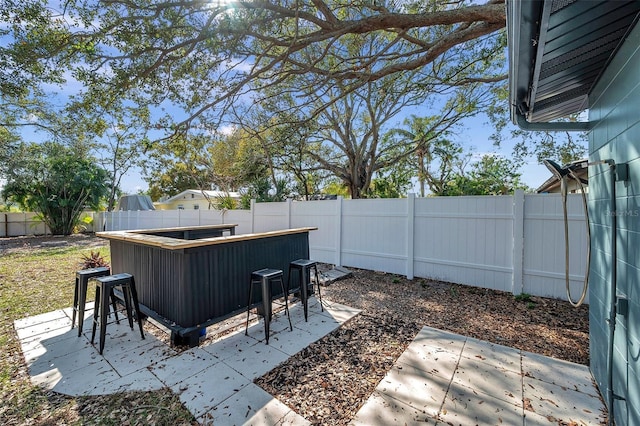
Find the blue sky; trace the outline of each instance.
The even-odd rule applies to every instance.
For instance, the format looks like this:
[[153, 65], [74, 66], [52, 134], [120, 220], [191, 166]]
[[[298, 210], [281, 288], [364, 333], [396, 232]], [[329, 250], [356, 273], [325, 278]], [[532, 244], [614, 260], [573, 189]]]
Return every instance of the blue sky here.
[[[490, 139], [493, 129], [486, 116], [480, 114], [477, 116], [463, 121], [461, 128], [454, 140], [461, 143], [466, 150], [473, 152], [473, 158], [478, 159], [487, 154], [500, 155], [510, 158], [514, 142], [509, 140], [504, 140], [499, 150], [493, 144]], [[536, 160], [532, 160], [521, 168], [523, 183], [534, 189], [544, 182], [550, 175], [547, 169], [542, 165], [538, 164]], [[123, 193], [134, 194], [140, 191], [145, 191], [148, 187], [139, 168], [133, 168], [122, 178], [121, 187]], [[57, 103], [62, 104], [70, 94], [76, 93], [79, 87], [72, 81], [63, 87], [50, 87], [53, 98], [57, 99]], [[31, 129], [22, 132], [26, 141], [40, 142], [48, 138], [45, 133], [35, 132]], [[405, 117], [411, 114], [420, 115], [418, 107], [414, 106], [407, 109], [405, 113], [398, 116], [393, 121], [401, 124]], [[511, 124], [504, 134], [508, 133], [515, 127]], [[418, 192], [417, 185], [413, 191]]]

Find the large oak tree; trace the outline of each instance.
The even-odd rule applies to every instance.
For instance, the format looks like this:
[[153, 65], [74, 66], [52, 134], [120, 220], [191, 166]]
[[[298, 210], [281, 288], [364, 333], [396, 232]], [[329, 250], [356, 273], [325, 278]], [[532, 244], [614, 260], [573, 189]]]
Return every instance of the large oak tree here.
[[[96, 90], [86, 90], [92, 96], [113, 96], [119, 92], [135, 92], [141, 99], [156, 105], [168, 100], [183, 107], [186, 113], [180, 123], [206, 125], [225, 107], [253, 89], [252, 82], [260, 82], [259, 86], [276, 85], [290, 77], [303, 74], [316, 76], [312, 85], [299, 88], [302, 93], [311, 94], [323, 85], [340, 81], [355, 88], [402, 71], [421, 70], [430, 78], [433, 68], [439, 66], [444, 56], [450, 61], [461, 61], [457, 70], [464, 70], [466, 64], [456, 54], [472, 51], [478, 55], [473, 60], [491, 61], [491, 45], [483, 42], [505, 26], [505, 7], [503, 1], [492, 1], [479, 5], [466, 1], [443, 2], [436, 0], [409, 2], [385, 1], [330, 1], [308, 0], [262, 1], [231, 1], [71, 0], [63, 2], [61, 8], [42, 8], [40, 0], [27, 0], [23, 3], [4, 0], [12, 6], [14, 20], [28, 24], [14, 26], [15, 41], [4, 50], [13, 60], [6, 65], [8, 73], [4, 86], [14, 89], [37, 74], [52, 79], [63, 77], [62, 69], [71, 67], [73, 76]], [[352, 55], [343, 40], [354, 37], [381, 40], [366, 58]], [[504, 75], [471, 75], [453, 72], [441, 77], [451, 86], [473, 81], [493, 81], [504, 79]], [[43, 22], [52, 22], [49, 28]]]
[[[4, 65], [8, 77], [2, 84], [7, 90], [40, 80], [57, 81], [70, 74], [83, 85], [82, 95], [102, 106], [122, 97], [144, 106], [156, 106], [157, 129], [166, 131], [165, 136], [184, 138], [183, 132], [209, 132], [217, 129], [239, 103], [259, 105], [285, 93], [295, 99], [291, 113], [307, 121], [324, 120], [355, 96], [371, 96], [368, 90], [385, 86], [385, 81], [403, 75], [408, 82], [406, 94], [443, 95], [445, 104], [466, 90], [474, 90], [481, 84], [504, 81], [504, 45], [505, 7], [503, 1], [489, 1], [483, 4], [465, 0], [444, 2], [437, 0], [405, 1], [336, 0], [230, 1], [68, 0], [55, 7], [42, 7], [47, 2], [3, 0], [11, 8], [13, 42], [4, 51], [12, 60]], [[379, 164], [375, 162], [364, 163], [348, 158], [351, 170], [339, 170], [343, 165], [325, 162], [324, 166], [350, 185], [353, 196], [359, 196], [366, 188]], [[446, 109], [467, 116], [474, 103], [448, 103]], [[168, 104], [181, 109], [163, 110]]]

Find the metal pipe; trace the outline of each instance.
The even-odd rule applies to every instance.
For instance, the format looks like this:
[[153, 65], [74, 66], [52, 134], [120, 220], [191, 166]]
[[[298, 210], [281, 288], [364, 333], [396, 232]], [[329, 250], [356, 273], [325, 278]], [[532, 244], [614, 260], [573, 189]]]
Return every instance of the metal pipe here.
[[609, 325], [608, 367], [608, 386], [609, 416], [609, 426], [614, 425], [614, 408], [615, 394], [613, 388], [613, 365], [614, 345], [615, 327], [617, 311], [616, 297], [617, 291], [617, 217], [616, 194], [616, 166], [612, 159], [609, 163], [611, 175], [611, 204], [612, 208], [611, 231], [612, 258], [611, 275], [610, 312]]
[[521, 129], [529, 131], [590, 131], [594, 123], [590, 122], [528, 122], [524, 116], [516, 109], [515, 115], [516, 123]]

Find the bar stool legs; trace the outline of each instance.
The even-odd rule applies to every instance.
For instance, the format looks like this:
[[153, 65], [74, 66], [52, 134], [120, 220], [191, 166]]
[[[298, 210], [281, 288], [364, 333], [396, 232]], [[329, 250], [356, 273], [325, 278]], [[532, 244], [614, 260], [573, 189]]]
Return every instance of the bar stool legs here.
[[[299, 271], [300, 292], [300, 297], [303, 304], [305, 320], [306, 323], [308, 320], [308, 309], [309, 285], [311, 269], [313, 268], [315, 275], [315, 280], [317, 288], [318, 296], [320, 303], [321, 311], [323, 311], [322, 297], [321, 297], [319, 277], [317, 267], [317, 262], [309, 259], [298, 259], [291, 262], [289, 266], [287, 286], [287, 294], [290, 290], [291, 276], [292, 269]], [[313, 290], [313, 282], [312, 285]]]
[[96, 278], [96, 293], [91, 342], [93, 345], [97, 326], [99, 323], [100, 329], [99, 354], [102, 354], [104, 348], [107, 322], [109, 296], [113, 294], [114, 288], [120, 287], [122, 291], [125, 306], [130, 327], [133, 331], [133, 320], [132, 303], [139, 326], [141, 337], [145, 339], [142, 323], [141, 316], [134, 279], [132, 275], [125, 273], [101, 277]]
[[74, 328], [76, 324], [76, 317], [78, 320], [78, 338], [82, 334], [88, 284], [90, 280], [102, 276], [106, 276], [110, 274], [110, 268], [106, 267], [97, 267], [88, 269], [80, 270], [76, 272], [72, 317], [72, 324], [71, 328]]
[[284, 298], [284, 304], [291, 331], [292, 331], [292, 325], [289, 312], [288, 303], [288, 299], [283, 279], [283, 272], [280, 270], [266, 268], [252, 272], [249, 285], [249, 296], [247, 306], [247, 318], [246, 322], [245, 335], [249, 334], [248, 331], [250, 312], [253, 300], [253, 287], [258, 284], [261, 286], [262, 300], [262, 312], [264, 317], [265, 329], [265, 336], [266, 344], [268, 344], [270, 332], [270, 322], [272, 318], [272, 293], [271, 288], [272, 282], [279, 281]]

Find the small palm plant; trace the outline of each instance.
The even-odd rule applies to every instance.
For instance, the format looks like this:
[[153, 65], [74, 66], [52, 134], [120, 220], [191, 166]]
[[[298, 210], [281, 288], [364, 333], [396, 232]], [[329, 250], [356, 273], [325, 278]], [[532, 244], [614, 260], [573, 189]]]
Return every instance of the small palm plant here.
[[82, 269], [87, 269], [101, 267], [110, 267], [109, 263], [103, 258], [99, 251], [91, 251], [90, 254], [82, 256], [83, 261], [82, 265]]

